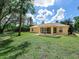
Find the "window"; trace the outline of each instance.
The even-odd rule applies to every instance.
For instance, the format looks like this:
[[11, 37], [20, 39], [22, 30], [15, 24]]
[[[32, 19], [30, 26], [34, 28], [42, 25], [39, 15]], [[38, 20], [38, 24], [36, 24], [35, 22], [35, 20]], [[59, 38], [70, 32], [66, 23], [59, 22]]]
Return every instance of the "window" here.
[[57, 28], [55, 26], [53, 29], [53, 33], [56, 33], [57, 32]]
[[59, 28], [59, 32], [63, 32], [63, 28]]
[[40, 28], [41, 33], [46, 34], [51, 34], [51, 28]]
[[40, 32], [41, 30], [41, 34], [42, 33], [46, 34], [47, 33], [46, 28], [41, 28]]
[[51, 34], [51, 28], [49, 28], [51, 27], [47, 28], [47, 33], [50, 34]]

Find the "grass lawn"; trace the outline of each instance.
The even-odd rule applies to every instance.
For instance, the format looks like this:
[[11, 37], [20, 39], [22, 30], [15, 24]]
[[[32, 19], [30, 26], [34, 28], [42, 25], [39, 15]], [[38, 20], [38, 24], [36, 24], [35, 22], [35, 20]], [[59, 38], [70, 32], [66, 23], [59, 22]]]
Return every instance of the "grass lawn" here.
[[18, 37], [17, 38], [16, 34], [12, 35], [8, 36], [10, 35], [3, 36], [5, 35], [0, 35], [0, 59], [79, 59], [79, 37], [71, 36], [66, 36], [56, 37], [52, 37], [46, 36], [48, 37], [44, 36], [38, 36], [33, 33], [22, 33], [22, 36]]

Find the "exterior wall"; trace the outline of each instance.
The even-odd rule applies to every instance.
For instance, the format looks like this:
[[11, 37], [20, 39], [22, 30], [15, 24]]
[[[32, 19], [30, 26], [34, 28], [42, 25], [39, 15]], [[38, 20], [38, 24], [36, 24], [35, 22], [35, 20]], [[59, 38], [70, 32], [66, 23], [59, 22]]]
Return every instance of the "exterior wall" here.
[[[67, 35], [68, 33], [68, 28], [70, 27], [66, 26], [50, 26], [51, 28], [51, 34], [54, 35]], [[40, 27], [31, 27], [30, 30], [30, 32], [38, 33], [41, 34], [39, 33], [43, 34], [40, 32]], [[57, 29], [57, 33], [53, 33], [53, 28], [56, 27]], [[59, 32], [60, 28], [62, 28], [62, 32]], [[46, 28], [48, 27], [47, 25]], [[32, 30], [33, 28], [33, 32]]]
[[64, 29], [63, 34], [68, 35], [68, 28], [70, 27], [65, 27], [64, 26], [63, 31]]
[[[57, 33], [53, 33], [53, 34], [60, 35], [67, 35], [68, 33], [68, 27], [66, 26], [62, 27], [60, 26], [55, 28], [57, 28]], [[60, 29], [62, 29], [62, 32], [60, 32]]]
[[[30, 32], [39, 33], [40, 33], [40, 28], [38, 27], [34, 27], [34, 28], [30, 28]], [[31, 30], [33, 29], [33, 31]]]

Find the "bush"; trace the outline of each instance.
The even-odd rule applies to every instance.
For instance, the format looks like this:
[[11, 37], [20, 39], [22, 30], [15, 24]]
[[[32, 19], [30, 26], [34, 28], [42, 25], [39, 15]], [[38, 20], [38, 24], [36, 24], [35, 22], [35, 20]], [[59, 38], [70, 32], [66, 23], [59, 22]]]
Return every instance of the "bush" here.
[[[30, 31], [30, 26], [24, 25], [21, 26], [21, 30], [22, 32], [26, 32]], [[19, 27], [17, 27], [13, 30], [16, 32], [20, 31], [19, 30]]]

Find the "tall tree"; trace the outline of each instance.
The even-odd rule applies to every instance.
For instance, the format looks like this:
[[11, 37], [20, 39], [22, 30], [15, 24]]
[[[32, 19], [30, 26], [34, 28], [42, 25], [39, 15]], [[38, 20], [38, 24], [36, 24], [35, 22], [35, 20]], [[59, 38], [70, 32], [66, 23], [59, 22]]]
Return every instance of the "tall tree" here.
[[20, 17], [19, 20], [20, 18], [19, 23], [19, 31], [18, 36], [22, 35], [21, 34], [21, 27], [23, 18], [21, 17], [25, 16], [25, 15], [29, 10], [33, 15], [34, 11], [33, 0], [19, 0], [20, 5], [18, 6], [20, 7], [19, 10]]
[[[14, 13], [18, 14], [19, 16], [19, 34], [18, 34], [20, 37], [21, 33], [21, 28], [23, 16], [25, 16], [25, 15], [29, 10], [31, 14], [32, 13], [33, 15], [34, 11], [34, 7], [32, 1], [33, 0], [1, 0], [0, 3], [0, 32], [3, 32], [4, 28], [5, 30], [6, 25], [11, 18], [9, 18], [8, 18], [6, 22], [6, 17], [6, 16], [11, 15], [11, 17], [12, 17]], [[4, 22], [2, 22], [3, 20]], [[4, 25], [2, 24], [4, 23]]]
[[[5, 19], [7, 15], [9, 15], [11, 10], [10, 7], [10, 2], [12, 1], [8, 0], [1, 0], [0, 3], [0, 33], [3, 33], [3, 28], [4, 30], [5, 25], [8, 21], [5, 20]], [[6, 22], [2, 22], [4, 19], [5, 21]], [[4, 23], [5, 23], [5, 24], [4, 25]]]
[[[79, 32], [79, 16], [75, 16], [77, 17], [74, 17], [75, 21], [75, 30]], [[79, 10], [79, 5], [77, 9]]]

